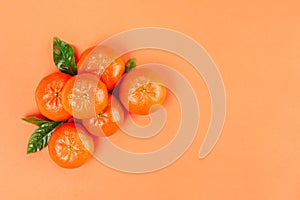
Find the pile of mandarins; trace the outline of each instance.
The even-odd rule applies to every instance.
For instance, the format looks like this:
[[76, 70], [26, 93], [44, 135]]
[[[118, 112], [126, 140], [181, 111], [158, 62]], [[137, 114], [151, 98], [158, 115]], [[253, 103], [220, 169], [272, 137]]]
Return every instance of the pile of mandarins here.
[[[35, 98], [38, 109], [43, 117], [30, 116], [22, 119], [38, 126], [29, 139], [27, 150], [28, 154], [36, 152], [48, 146], [48, 151], [51, 158], [58, 165], [65, 168], [77, 168], [89, 160], [93, 154], [94, 148], [94, 142], [93, 137], [107, 137], [112, 135], [118, 131], [124, 120], [124, 111], [134, 114], [146, 115], [150, 113], [151, 106], [164, 103], [167, 91], [160, 77], [152, 71], [148, 69], [138, 70], [135, 58], [129, 59], [126, 63], [111, 50], [104, 47], [93, 47], [89, 48], [82, 53], [78, 61], [76, 61], [73, 47], [61, 40], [53, 38], [53, 56], [54, 62], [59, 71], [44, 77], [39, 83], [35, 92]], [[117, 92], [113, 92], [116, 87], [118, 87]]]

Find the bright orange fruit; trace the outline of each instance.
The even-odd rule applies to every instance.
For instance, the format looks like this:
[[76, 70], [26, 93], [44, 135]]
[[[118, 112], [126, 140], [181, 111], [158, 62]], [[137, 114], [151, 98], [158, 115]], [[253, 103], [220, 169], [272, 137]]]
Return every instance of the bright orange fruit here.
[[124, 112], [122, 107], [116, 98], [109, 94], [108, 99], [108, 106], [101, 112], [97, 115], [91, 118], [81, 120], [85, 128], [92, 134], [96, 136], [109, 136], [113, 134], [117, 131], [124, 120]]
[[104, 71], [101, 76], [101, 80], [105, 83], [109, 91], [113, 89], [124, 73], [125, 71], [125, 64], [121, 58], [118, 58], [110, 64]]
[[94, 147], [93, 138], [85, 132], [84, 128], [79, 125], [75, 125], [74, 123], [65, 123], [55, 129], [50, 138], [48, 145], [48, 151], [51, 158], [56, 164], [64, 168], [75, 168], [79, 167], [88, 161], [91, 157], [94, 151]]
[[71, 115], [63, 108], [62, 101], [62, 90], [67, 81], [71, 78], [71, 76], [60, 72], [56, 72], [47, 76], [40, 81], [36, 89], [35, 94], [35, 98], [37, 106], [41, 114], [45, 116], [47, 118], [54, 121], [62, 121], [67, 119], [71, 117]]
[[87, 49], [81, 54], [81, 55], [79, 60], [77, 64], [77, 68], [79, 72], [85, 72], [92, 73], [98, 75], [101, 80], [106, 86], [108, 90], [109, 91], [113, 89], [124, 73], [125, 71], [125, 65], [124, 61], [120, 58], [113, 60], [112, 59], [116, 56], [115, 52], [107, 48], [102, 47], [98, 47], [96, 48], [95, 52], [91, 52], [97, 47], [91, 47]]
[[107, 89], [104, 83], [98, 79], [96, 75], [86, 73], [84, 74], [77, 75], [68, 80], [64, 87], [62, 91], [62, 101], [64, 109], [70, 114], [76, 118], [81, 119], [93, 117], [105, 109], [107, 105], [108, 101], [108, 94]]
[[130, 113], [144, 115], [149, 114], [153, 105], [162, 105], [165, 99], [167, 91], [165, 86], [164, 86], [162, 78], [156, 73], [152, 70], [144, 68], [139, 69], [137, 68], [125, 75], [125, 76], [121, 83], [119, 97], [121, 101], [124, 106]]

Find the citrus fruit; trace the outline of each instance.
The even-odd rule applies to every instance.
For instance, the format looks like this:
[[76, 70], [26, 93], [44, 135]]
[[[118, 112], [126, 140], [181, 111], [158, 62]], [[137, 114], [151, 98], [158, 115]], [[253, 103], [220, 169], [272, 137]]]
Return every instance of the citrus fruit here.
[[91, 157], [94, 151], [94, 147], [93, 138], [85, 132], [84, 128], [79, 125], [75, 125], [74, 123], [65, 123], [55, 129], [50, 138], [48, 145], [48, 151], [51, 158], [56, 164], [64, 168], [76, 168], [87, 162]]
[[41, 114], [45, 116], [47, 118], [54, 121], [62, 121], [67, 119], [71, 117], [71, 115], [63, 108], [62, 101], [62, 90], [65, 84], [71, 77], [70, 75], [59, 72], [56, 72], [45, 77], [40, 81], [36, 89], [35, 94], [35, 98], [37, 106]]
[[145, 68], [136, 68], [125, 75], [121, 83], [120, 88], [119, 96], [120, 100], [124, 106], [130, 113], [144, 115], [149, 114], [153, 106], [157, 105], [161, 105], [164, 101], [166, 97], [166, 93], [167, 91], [165, 86], [164, 86], [162, 78], [156, 73], [152, 70]]
[[101, 80], [105, 83], [109, 91], [113, 89], [124, 73], [125, 71], [125, 64], [121, 58], [118, 58], [110, 64], [104, 71], [101, 76]]
[[93, 47], [95, 46], [91, 47], [87, 49], [82, 52], [77, 63], [77, 70], [79, 71], [82, 65], [87, 57], [90, 53], [95, 47]]
[[109, 136], [115, 133], [119, 128], [124, 119], [124, 112], [122, 107], [115, 97], [113, 95], [109, 94], [108, 99], [108, 106], [101, 112], [97, 115], [91, 118], [81, 120], [85, 128], [92, 134], [96, 136]]
[[76, 75], [69, 79], [65, 85], [62, 91], [62, 101], [64, 109], [70, 114], [76, 118], [80, 119], [87, 118], [94, 116], [104, 110], [107, 105], [108, 98], [108, 94], [107, 89], [104, 83], [98, 79], [96, 75], [86, 73], [84, 74]]
[[92, 73], [98, 75], [101, 80], [107, 87], [108, 91], [112, 90], [124, 73], [125, 71], [125, 64], [123, 60], [119, 57], [118, 59], [116, 52], [106, 47], [98, 46], [100, 47], [91, 47], [85, 50], [80, 57], [80, 58], [77, 64], [77, 68], [79, 72], [85, 72]]

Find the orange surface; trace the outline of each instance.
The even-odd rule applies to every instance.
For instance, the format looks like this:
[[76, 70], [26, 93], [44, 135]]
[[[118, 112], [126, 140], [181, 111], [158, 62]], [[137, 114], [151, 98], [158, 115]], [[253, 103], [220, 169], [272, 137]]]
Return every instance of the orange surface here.
[[[0, 109], [1, 132], [0, 137], [0, 199], [107, 199], [111, 200], [126, 199], [165, 199], [212, 200], [227, 199], [300, 200], [300, 128], [299, 124], [300, 102], [299, 82], [300, 78], [300, 22], [299, 2], [294, 0], [280, 1], [240, 1], [236, 0], [224, 1], [174, 1], [98, 1], [94, 0], [82, 1], [39, 1], [35, 0], [21, 1], [2, 0], [0, 4], [1, 44], [0, 52], [1, 60], [0, 87], [2, 91]], [[204, 46], [218, 66], [226, 88], [227, 96], [227, 116], [221, 137], [213, 151], [204, 160], [199, 160], [197, 156], [208, 126], [210, 117], [210, 106], [208, 93], [203, 81], [196, 76], [192, 67], [177, 57], [166, 53], [146, 51], [142, 53], [136, 52], [142, 64], [148, 61], [165, 63], [177, 69], [190, 80], [197, 94], [201, 110], [200, 128], [193, 144], [179, 160], [167, 168], [151, 173], [136, 175], [116, 171], [105, 166], [93, 159], [80, 168], [73, 170], [67, 170], [59, 167], [49, 158], [47, 149], [32, 155], [26, 155], [27, 141], [35, 127], [20, 120], [23, 116], [37, 112], [34, 97], [35, 88], [40, 80], [45, 76], [56, 70], [52, 61], [52, 38], [56, 36], [75, 45], [78, 53], [90, 46], [95, 45], [108, 37], [121, 31], [146, 26], [156, 26], [174, 29], [190, 36]], [[164, 144], [172, 138], [177, 127], [167, 122], [162, 134], [152, 139], [145, 146], [144, 141], [116, 140], [124, 148], [135, 151], [147, 151], [155, 149]], [[170, 96], [166, 103], [166, 107], [176, 112], [177, 103]], [[171, 115], [170, 120], [176, 121], [176, 115]]]

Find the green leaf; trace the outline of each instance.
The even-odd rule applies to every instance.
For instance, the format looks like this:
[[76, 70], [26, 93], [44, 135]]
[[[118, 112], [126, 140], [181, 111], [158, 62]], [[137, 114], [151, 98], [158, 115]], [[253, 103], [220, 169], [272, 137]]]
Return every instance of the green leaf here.
[[132, 58], [128, 60], [125, 66], [125, 73], [127, 73], [136, 67], [137, 63], [137, 62], [136, 58]]
[[66, 122], [66, 121], [55, 122], [53, 121], [47, 121], [41, 120], [35, 117], [29, 117], [22, 120], [35, 124], [40, 126], [34, 131], [34, 132], [29, 139], [28, 145], [27, 148], [27, 154], [33, 153], [39, 151], [47, 146], [51, 135], [56, 128], [62, 124]]
[[44, 123], [51, 122], [49, 121], [43, 120], [38, 118], [34, 116], [28, 116], [30, 117], [23, 118], [21, 119], [29, 123], [35, 124], [35, 125], [39, 126], [43, 124]]
[[72, 75], [76, 75], [77, 73], [76, 63], [75, 61], [74, 50], [70, 45], [63, 41], [56, 38], [54, 38], [53, 41], [53, 56], [54, 62], [57, 67], [61, 72]]

